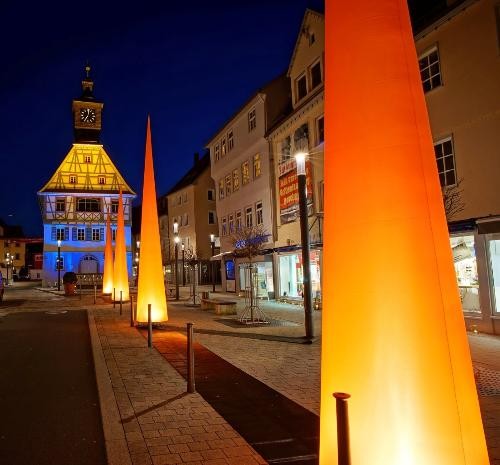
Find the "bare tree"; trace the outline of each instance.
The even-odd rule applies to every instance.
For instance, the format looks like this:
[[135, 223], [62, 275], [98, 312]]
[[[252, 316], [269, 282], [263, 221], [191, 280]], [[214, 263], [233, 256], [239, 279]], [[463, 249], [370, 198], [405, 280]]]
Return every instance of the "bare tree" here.
[[190, 270], [191, 276], [191, 290], [190, 297], [192, 297], [192, 305], [197, 305], [199, 300], [196, 292], [197, 280], [197, 268], [199, 261], [199, 259], [194, 251], [192, 247], [188, 247], [184, 252], [185, 262]]
[[269, 236], [263, 226], [250, 226], [248, 227], [240, 227], [230, 235], [230, 240], [233, 247], [233, 254], [235, 257], [246, 258], [248, 261], [248, 282], [249, 288], [246, 294], [246, 304], [245, 309], [240, 318], [240, 322], [263, 323], [269, 323], [268, 319], [265, 315], [259, 308], [256, 293], [256, 280], [257, 276], [256, 271], [253, 265], [253, 261], [256, 256], [261, 255]]
[[464, 178], [460, 178], [462, 179], [457, 180], [456, 184], [452, 186], [447, 186], [443, 187], [442, 191], [445, 214], [448, 222], [457, 214], [464, 210], [465, 204], [462, 198], [463, 189], [461, 188], [461, 184]]

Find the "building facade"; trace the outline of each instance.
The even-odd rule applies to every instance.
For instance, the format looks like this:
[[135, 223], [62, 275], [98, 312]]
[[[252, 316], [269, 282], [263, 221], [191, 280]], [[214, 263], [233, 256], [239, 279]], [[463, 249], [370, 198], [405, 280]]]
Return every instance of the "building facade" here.
[[447, 8], [438, 19], [416, 33], [415, 39], [418, 58], [435, 147], [435, 152], [441, 184], [445, 195], [453, 255], [462, 305], [468, 329], [500, 334], [500, 195], [496, 184], [500, 166], [500, 7], [497, 0], [448, 1]]
[[93, 82], [89, 75], [90, 67], [86, 66], [87, 75], [82, 82], [82, 95], [73, 101], [74, 144], [56, 171], [38, 194], [42, 214], [44, 235], [43, 260], [43, 285], [53, 285], [67, 271], [83, 274], [98, 274], [103, 273], [105, 234], [107, 217], [111, 216], [113, 240], [115, 234], [118, 209], [118, 200], [120, 189], [123, 195], [128, 270], [131, 277], [132, 269], [131, 228], [131, 205], [135, 194], [125, 181], [109, 157], [100, 141], [100, 137], [103, 103], [96, 100], [93, 94]]
[[[234, 247], [232, 233], [241, 226], [262, 228], [267, 236], [265, 247], [273, 249], [275, 236], [274, 217], [272, 163], [268, 143], [265, 137], [267, 130], [279, 119], [289, 111], [290, 102], [288, 77], [280, 76], [255, 93], [224, 125], [212, 138], [207, 145], [210, 151], [211, 163], [211, 174], [216, 186], [216, 209], [219, 226], [221, 250], [222, 286], [223, 291], [235, 292], [246, 289], [245, 259], [235, 259], [232, 254]], [[274, 298], [274, 271], [271, 253], [255, 258], [259, 283], [258, 287], [260, 296]]]
[[313, 297], [320, 297], [321, 289], [322, 233], [323, 203], [324, 119], [324, 15], [311, 10], [306, 10], [290, 63], [288, 71], [293, 110], [267, 133], [273, 162], [273, 177], [275, 181], [274, 200], [276, 207], [276, 242], [274, 261], [277, 277], [275, 285], [277, 298], [302, 298], [303, 282], [298, 190], [296, 166], [294, 155], [299, 152], [307, 153], [306, 168], [308, 211], [308, 222], [310, 237], [311, 280]]
[[192, 277], [187, 266], [187, 259], [194, 255], [199, 260], [198, 271], [198, 283], [203, 284], [211, 283], [213, 274], [216, 283], [220, 283], [220, 272], [218, 264], [212, 265], [210, 259], [212, 255], [211, 235], [218, 236], [215, 200], [215, 186], [210, 174], [210, 157], [208, 153], [200, 158], [198, 154], [194, 155], [193, 165], [165, 196], [168, 207], [167, 225], [161, 226], [163, 249], [168, 253], [170, 265], [166, 270], [167, 279], [171, 282], [175, 282], [174, 269], [175, 263], [174, 222], [178, 227], [178, 259], [179, 277], [180, 283], [189, 283]]

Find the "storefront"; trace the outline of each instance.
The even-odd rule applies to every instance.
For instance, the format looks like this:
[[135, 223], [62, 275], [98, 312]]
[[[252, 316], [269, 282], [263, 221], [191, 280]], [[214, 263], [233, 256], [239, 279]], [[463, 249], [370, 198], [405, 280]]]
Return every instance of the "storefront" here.
[[[255, 274], [254, 273], [255, 287], [257, 291], [257, 297], [265, 299], [274, 299], [275, 295], [273, 273], [273, 264], [271, 260], [272, 256], [269, 256], [269, 260], [266, 256], [266, 261], [261, 261], [253, 263], [253, 267], [257, 270]], [[240, 291], [244, 291], [250, 289], [250, 276], [249, 263], [238, 263], [239, 277], [239, 287]]]
[[[302, 256], [301, 249], [293, 252], [278, 255], [279, 277], [279, 295], [284, 298], [288, 297], [293, 298], [301, 298], [303, 294], [303, 279]], [[321, 253], [319, 249], [314, 249], [310, 251], [310, 260], [311, 280], [312, 294], [313, 298], [321, 298]]]

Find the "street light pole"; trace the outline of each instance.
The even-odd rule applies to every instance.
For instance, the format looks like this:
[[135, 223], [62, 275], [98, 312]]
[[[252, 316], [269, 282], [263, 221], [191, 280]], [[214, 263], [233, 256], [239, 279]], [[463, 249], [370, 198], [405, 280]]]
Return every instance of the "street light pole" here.
[[176, 291], [175, 296], [176, 294], [175, 300], [179, 300], [179, 286], [178, 265], [178, 244], [180, 240], [178, 234], [178, 223], [174, 222], [173, 226], [174, 236], [174, 241], [175, 247], [174, 245], [175, 253], [175, 287]]
[[10, 258], [10, 254], [11, 253], [7, 252], [6, 257], [6, 267], [7, 271], [6, 280], [6, 285], [9, 285], [9, 272]]
[[60, 279], [61, 265], [60, 261], [61, 255], [60, 257], [61, 247], [61, 240], [59, 240], [57, 241], [58, 251], [57, 262], [58, 280], [58, 291], [60, 291]]
[[[213, 259], [212, 261], [211, 267], [212, 275], [212, 280], [213, 292], [215, 292], [215, 263]], [[215, 254], [215, 236], [214, 234], [210, 234], [211, 248], [212, 258]]]
[[184, 243], [181, 244], [182, 254], [182, 285], [184, 286], [186, 285], [185, 280], [185, 247]]
[[314, 337], [314, 333], [312, 307], [312, 292], [311, 281], [310, 258], [310, 247], [308, 222], [307, 201], [307, 190], [305, 160], [307, 155], [303, 152], [298, 152], [295, 156], [297, 171], [299, 198], [300, 226], [301, 233], [303, 276], [303, 292], [305, 319], [306, 338], [311, 339]]

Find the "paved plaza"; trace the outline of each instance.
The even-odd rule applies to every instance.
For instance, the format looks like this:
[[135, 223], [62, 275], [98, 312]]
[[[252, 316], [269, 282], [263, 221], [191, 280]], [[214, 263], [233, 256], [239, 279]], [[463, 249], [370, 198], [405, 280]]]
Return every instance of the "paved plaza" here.
[[[49, 309], [87, 310], [109, 464], [220, 464], [315, 463], [316, 457], [295, 455], [274, 461], [259, 454], [263, 441], [253, 442], [239, 425], [231, 424], [230, 416], [216, 411], [219, 406], [209, 395], [186, 394], [186, 382], [177, 364], [169, 362], [160, 349], [148, 349], [146, 338], [135, 328], [130, 327], [129, 304], [124, 305], [121, 317], [117, 308], [98, 297], [95, 305], [91, 291], [79, 297], [66, 298], [55, 291], [22, 287], [7, 288], [4, 302], [0, 308], [0, 320], [16, 313], [45, 311]], [[281, 303], [262, 302], [262, 310], [273, 319], [281, 321], [280, 325], [256, 327], [241, 327], [231, 322], [232, 316], [220, 316], [187, 305], [188, 289], [181, 289], [181, 301], [169, 303], [169, 321], [166, 327], [154, 332], [153, 338], [158, 347], [167, 334], [174, 334], [183, 341], [187, 321], [195, 324], [195, 339], [203, 348], [240, 371], [314, 416], [319, 414], [320, 356], [321, 336], [320, 332], [321, 310], [314, 313], [316, 340], [311, 344], [304, 344], [303, 308], [299, 306]], [[500, 338], [478, 334], [469, 334], [489, 452], [492, 465], [500, 465]], [[244, 307], [243, 299], [237, 299], [239, 312]], [[252, 404], [245, 405], [242, 397], [243, 408], [252, 409]], [[267, 431], [264, 423], [261, 430]]]

